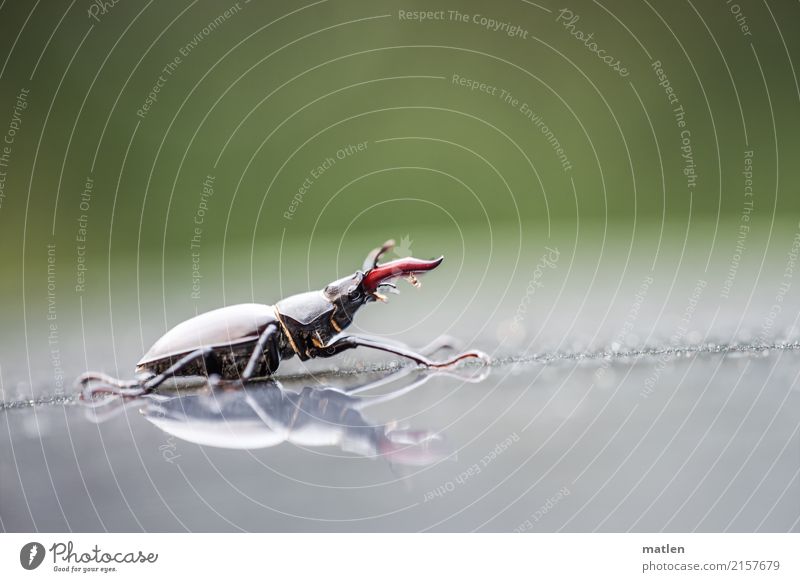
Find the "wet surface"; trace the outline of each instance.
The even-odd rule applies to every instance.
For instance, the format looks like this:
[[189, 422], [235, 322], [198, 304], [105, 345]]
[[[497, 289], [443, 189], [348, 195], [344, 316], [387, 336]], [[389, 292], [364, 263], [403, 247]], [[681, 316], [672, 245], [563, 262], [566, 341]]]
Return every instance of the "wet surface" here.
[[[476, 530], [501, 531], [778, 531], [797, 530], [800, 517], [800, 454], [797, 413], [800, 402], [796, 350], [774, 351], [763, 355], [736, 353], [498, 365], [481, 380], [469, 366], [460, 371], [471, 379], [403, 370], [372, 390], [343, 393], [391, 373], [255, 383], [243, 389], [166, 392], [115, 408], [114, 402], [92, 411], [74, 403], [46, 405], [0, 413], [0, 433], [6, 444], [0, 451], [0, 514], [5, 530], [285, 531]], [[97, 424], [97, 412], [118, 411]]]
[[[800, 349], [800, 205], [798, 44], [783, 28], [798, 20], [796, 2], [744, 3], [575, 3], [465, 1], [433, 20], [428, 2], [313, 2], [286, 8], [275, 2], [237, 2], [225, 9], [212, 2], [94, 2], [87, 18], [82, 5], [0, 0], [0, 39], [6, 40], [0, 94], [0, 347], [0, 531], [45, 531], [419, 531], [775, 531], [800, 530]], [[281, 361], [281, 381], [232, 390], [156, 394], [117, 409], [112, 401], [89, 411], [75, 402], [74, 379], [89, 370], [128, 380], [143, 355], [194, 347], [207, 331], [213, 345], [227, 347], [229, 326], [190, 325], [159, 347], [158, 340], [186, 320], [219, 308], [258, 303], [234, 312], [270, 318], [277, 303], [307, 323], [330, 305], [306, 301], [332, 283], [337, 295], [348, 288], [369, 251], [389, 239], [385, 263], [408, 266], [409, 256], [437, 264], [416, 289], [380, 267], [360, 281], [389, 296], [389, 305], [366, 305], [346, 331], [420, 347], [445, 334], [494, 358], [486, 378], [404, 373], [369, 391], [348, 391], [392, 372], [391, 356], [359, 347], [324, 361]], [[334, 338], [319, 331], [300, 342], [322, 350]]]
[[[58, 314], [57, 363], [43, 311], [32, 311], [26, 322], [12, 321], [10, 329], [27, 330], [28, 336], [1, 335], [0, 407], [0, 527], [7, 531], [692, 531], [800, 531], [800, 469], [799, 294], [785, 291], [789, 251], [796, 232], [777, 235], [774, 254], [764, 264], [754, 252], [743, 260], [737, 286], [724, 298], [720, 294], [728, 263], [684, 260], [664, 251], [658, 263], [676, 262], [675, 268], [654, 269], [651, 254], [635, 252], [625, 264], [626, 248], [610, 245], [602, 252], [581, 237], [584, 253], [568, 260], [565, 242], [558, 265], [540, 272], [530, 262], [522, 269], [488, 256], [480, 258], [500, 275], [486, 278], [480, 269], [457, 272], [455, 260], [424, 280], [421, 291], [404, 284], [388, 304], [365, 307], [349, 330], [422, 347], [444, 333], [458, 338], [460, 349], [478, 348], [493, 356], [492, 367], [463, 366], [455, 376], [395, 370], [391, 357], [361, 347], [327, 360], [285, 361], [278, 370], [280, 384], [259, 383], [238, 391], [162, 392], [117, 410], [112, 406], [89, 410], [75, 403], [72, 380], [88, 368], [128, 379], [139, 357], [166, 330], [193, 314], [237, 301], [270, 300], [304, 288], [258, 287], [256, 297], [213, 295], [191, 306], [167, 288], [161, 300], [143, 296], [141, 313], [137, 296], [121, 292], [85, 300], [84, 311], [64, 309]], [[315, 264], [315, 284], [333, 278], [333, 268]], [[248, 275], [226, 281], [232, 289], [250, 289]], [[390, 380], [368, 391], [344, 392], [388, 376]], [[532, 243], [537, 257], [544, 242]]]

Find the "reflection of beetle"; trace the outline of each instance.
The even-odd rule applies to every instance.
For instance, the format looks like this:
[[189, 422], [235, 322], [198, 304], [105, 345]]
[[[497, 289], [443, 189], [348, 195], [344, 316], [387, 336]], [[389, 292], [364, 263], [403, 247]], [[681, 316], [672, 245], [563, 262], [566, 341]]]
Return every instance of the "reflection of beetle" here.
[[[153, 390], [171, 376], [216, 376], [227, 380], [246, 379], [271, 375], [283, 360], [297, 355], [301, 360], [319, 357], [329, 357], [360, 346], [381, 350], [411, 359], [418, 364], [430, 367], [446, 367], [466, 358], [487, 358], [480, 351], [469, 351], [442, 362], [435, 362], [404, 347], [378, 340], [350, 335], [341, 335], [342, 331], [352, 323], [355, 312], [368, 302], [387, 299], [378, 291], [382, 287], [397, 290], [392, 280], [404, 277], [417, 287], [416, 275], [436, 268], [444, 259], [428, 260], [405, 258], [378, 265], [379, 258], [394, 246], [394, 241], [389, 241], [373, 251], [366, 258], [363, 270], [331, 283], [323, 290], [298, 294], [279, 301], [276, 305], [250, 304], [233, 305], [199, 315], [174, 327], [158, 340], [137, 364], [137, 380], [125, 382], [98, 372], [86, 372], [76, 382], [84, 388], [82, 397], [88, 401], [97, 393], [114, 393], [133, 397]], [[94, 381], [101, 383], [89, 389]]]
[[301, 447], [335, 446], [346, 452], [364, 456], [384, 456], [393, 463], [422, 466], [444, 459], [450, 454], [441, 435], [427, 430], [409, 430], [398, 428], [394, 422], [376, 426], [363, 417], [362, 410], [375, 404], [384, 403], [412, 390], [434, 376], [426, 374], [404, 386], [380, 396], [358, 397], [357, 393], [383, 383], [386, 378], [361, 387], [348, 393], [329, 387], [306, 387], [298, 392], [283, 389], [276, 381], [255, 382], [227, 390], [203, 391], [180, 395], [144, 395], [141, 401], [146, 403], [142, 410], [145, 417], [160, 429], [183, 440], [203, 445], [234, 449], [254, 449], [271, 447], [287, 441]]

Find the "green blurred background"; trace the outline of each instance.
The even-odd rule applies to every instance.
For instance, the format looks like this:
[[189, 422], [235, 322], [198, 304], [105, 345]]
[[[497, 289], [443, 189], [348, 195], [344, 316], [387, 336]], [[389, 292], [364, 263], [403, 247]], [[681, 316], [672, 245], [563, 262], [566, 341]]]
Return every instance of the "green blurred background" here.
[[[102, 339], [115, 318], [145, 346], [158, 330], [199, 310], [240, 300], [270, 301], [283, 294], [314, 288], [356, 268], [369, 249], [389, 237], [409, 241], [399, 249], [425, 258], [444, 253], [452, 267], [434, 286], [434, 294], [458, 285], [488, 285], [490, 296], [523, 267], [517, 299], [545, 245], [587, 254], [615, 239], [621, 248], [607, 259], [612, 266], [639, 252], [652, 260], [656, 272], [662, 246], [690, 262], [728, 265], [743, 223], [754, 229], [767, 252], [774, 232], [787, 232], [775, 254], [782, 257], [800, 216], [798, 84], [793, 65], [800, 60], [795, 30], [800, 14], [797, 2], [508, 2], [323, 1], [306, 3], [206, 2], [33, 3], [10, 0], [0, 7], [0, 133], [12, 122], [20, 90], [29, 91], [11, 152], [0, 215], [4, 339], [7, 354], [26, 333], [48, 334], [48, 305], [57, 302], [60, 342], [83, 354], [77, 337], [95, 324]], [[682, 105], [697, 178], [693, 189], [687, 182], [681, 136], [673, 108]], [[745, 151], [753, 151], [753, 197], [745, 196]], [[659, 60], [678, 101], [672, 105], [652, 65]], [[591, 42], [628, 69], [624, 77], [593, 53]], [[48, 248], [53, 248], [55, 297], [48, 303]], [[493, 94], [454, 83], [454, 75], [496, 88]], [[523, 103], [552, 131], [551, 137], [524, 114]], [[406, 16], [412, 11], [435, 11], [434, 20], [416, 21]], [[94, 184], [88, 204], [81, 206], [87, 178]], [[137, 115], [158, 83], [157, 101]], [[471, 322], [477, 326], [492, 312], [483, 308]], [[214, 193], [202, 194], [210, 175]], [[564, 150], [560, 160], [552, 139]], [[438, 298], [427, 297], [432, 312]]]

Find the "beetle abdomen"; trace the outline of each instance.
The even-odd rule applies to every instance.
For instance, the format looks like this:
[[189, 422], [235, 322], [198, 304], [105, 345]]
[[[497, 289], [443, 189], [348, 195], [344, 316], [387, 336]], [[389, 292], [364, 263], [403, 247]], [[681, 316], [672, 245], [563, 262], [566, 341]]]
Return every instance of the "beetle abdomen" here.
[[237, 346], [248, 343], [254, 343], [266, 326], [277, 321], [273, 306], [258, 304], [237, 304], [200, 314], [177, 325], [162, 336], [139, 361], [137, 366], [149, 369], [159, 361], [172, 359], [176, 356], [187, 354], [197, 349], [208, 347], [218, 347]]
[[[181, 376], [206, 376], [210, 374], [217, 374], [224, 379], [236, 379], [240, 378], [249, 360], [256, 343], [252, 341], [225, 348], [217, 349], [205, 359], [200, 357], [183, 367], [180, 373]], [[137, 367], [136, 372], [149, 372], [155, 374], [159, 374], [165, 371], [179, 360], [190, 352], [187, 352], [141, 364]], [[269, 375], [272, 371], [262, 358], [253, 377], [261, 377]]]

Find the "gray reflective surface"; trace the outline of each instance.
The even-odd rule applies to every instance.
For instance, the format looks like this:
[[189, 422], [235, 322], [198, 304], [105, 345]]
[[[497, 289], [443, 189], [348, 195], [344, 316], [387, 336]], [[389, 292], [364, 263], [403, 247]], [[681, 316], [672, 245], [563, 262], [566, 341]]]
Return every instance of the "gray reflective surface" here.
[[[384, 385], [346, 397], [340, 393], [382, 377], [358, 372], [362, 364], [391, 361], [362, 348], [325, 361], [287, 361], [280, 367], [281, 385], [252, 386], [256, 409], [233, 392], [136, 402], [99, 425], [86, 419], [86, 410], [71, 403], [0, 410], [0, 525], [4, 530], [253, 531], [596, 531], [783, 531], [800, 529], [800, 350], [793, 349], [754, 353], [663, 354], [606, 360], [580, 357], [598, 351], [797, 341], [800, 294], [784, 291], [796, 226], [772, 233], [767, 259], [754, 251], [767, 240], [752, 235], [753, 252], [745, 255], [730, 295], [720, 296], [730, 263], [676, 254], [682, 239], [665, 239], [654, 268], [653, 253], [617, 238], [601, 245], [582, 235], [574, 252], [567, 237], [549, 242], [531, 232], [522, 263], [514, 264], [518, 249], [507, 241], [490, 252], [477, 247], [467, 263], [487, 268], [460, 269], [460, 257], [452, 256], [416, 290], [403, 283], [388, 305], [371, 305], [360, 311], [352, 330], [421, 346], [446, 333], [497, 358], [539, 354], [542, 362], [492, 366], [484, 380], [469, 366], [455, 375], [398, 375]], [[58, 367], [53, 360], [45, 310], [30, 309], [26, 321], [10, 319], [0, 341], [0, 385], [3, 401], [29, 400], [58, 393], [57, 374], [63, 374], [61, 396], [70, 399], [72, 379], [88, 368], [130, 378], [135, 362], [166, 329], [199, 311], [238, 301], [269, 300], [306, 289], [295, 280], [281, 287], [265, 273], [254, 285], [247, 268], [227, 278], [228, 295], [210, 295], [194, 306], [172, 288], [155, 297], [123, 290], [85, 300], [84, 310], [58, 310]], [[352, 267], [311, 264], [312, 286]], [[559, 259], [536, 269], [548, 246], [561, 249]], [[370, 406], [353, 411], [348, 399], [370, 401]], [[334, 368], [348, 372], [313, 376], [311, 372]], [[415, 253], [425, 257], [440, 245], [426, 245]], [[572, 359], [552, 360], [551, 355], [567, 353]], [[396, 398], [370, 400], [399, 390]], [[362, 427], [348, 433], [342, 425]]]
[[[797, 406], [797, 354], [789, 352], [758, 356], [701, 356], [664, 363], [654, 390], [644, 398], [642, 387], [659, 363], [643, 360], [627, 363], [574, 362], [498, 367], [483, 381], [470, 383], [454, 377], [433, 377], [416, 389], [357, 413], [349, 404], [405, 387], [418, 378], [416, 373], [357, 397], [322, 391], [321, 385], [305, 387], [306, 404], [301, 405], [302, 383], [262, 384], [247, 388], [256, 411], [241, 392], [173, 394], [137, 402], [101, 424], [90, 423], [82, 406], [51, 406], [0, 413], [2, 435], [0, 495], [5, 530], [265, 530], [269, 531], [438, 530], [622, 531], [626, 530], [781, 531], [796, 529], [800, 506]], [[394, 452], [370, 439], [341, 439], [343, 432], [359, 424], [363, 435], [394, 434]], [[273, 433], [289, 424], [291, 414], [300, 413], [292, 443]], [[259, 417], [259, 407], [271, 410], [271, 429]], [[219, 448], [246, 439], [252, 449]], [[326, 418], [319, 400], [327, 400], [333, 416]]]

